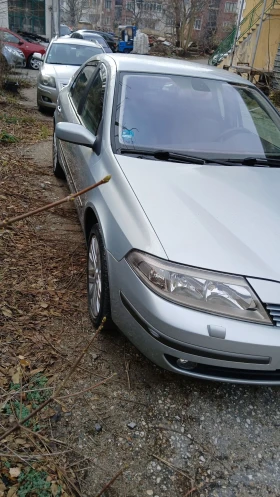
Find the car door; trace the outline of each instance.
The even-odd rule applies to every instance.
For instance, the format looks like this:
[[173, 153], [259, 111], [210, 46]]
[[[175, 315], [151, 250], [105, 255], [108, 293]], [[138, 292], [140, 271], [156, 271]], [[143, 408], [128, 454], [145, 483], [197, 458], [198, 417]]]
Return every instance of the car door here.
[[[77, 112], [80, 123], [90, 131], [93, 135], [97, 137], [97, 143], [100, 144], [102, 130], [100, 125], [102, 120], [107, 77], [107, 71], [105, 66], [102, 62], [96, 69], [92, 79], [87, 87], [79, 106], [78, 107]], [[84, 164], [85, 167], [81, 168], [76, 164], [72, 164], [72, 173], [77, 189], [80, 190], [88, 186], [92, 180], [92, 175], [95, 171], [95, 164], [101, 159], [101, 154], [97, 151], [93, 151], [88, 147], [74, 145], [77, 159], [79, 164]], [[100, 148], [97, 145], [96, 149]]]
[[[91, 131], [97, 138], [103, 113], [103, 101], [106, 83], [106, 71], [105, 66], [97, 61], [93, 61], [85, 66], [77, 76], [71, 87], [69, 94], [69, 104], [66, 106], [67, 110], [67, 115], [61, 116], [63, 121], [76, 123], [84, 126]], [[86, 147], [64, 142], [63, 146], [63, 150], [66, 162], [66, 173], [70, 188], [74, 192], [78, 191], [89, 185], [92, 180], [91, 172], [93, 164], [97, 163], [100, 159], [100, 155]], [[76, 203], [80, 216], [82, 211], [84, 197], [79, 197]]]

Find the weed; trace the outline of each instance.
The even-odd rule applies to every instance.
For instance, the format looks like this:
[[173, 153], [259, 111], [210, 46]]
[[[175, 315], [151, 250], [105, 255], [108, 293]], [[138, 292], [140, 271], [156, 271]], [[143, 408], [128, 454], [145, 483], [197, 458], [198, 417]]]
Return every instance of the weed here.
[[[46, 377], [39, 373], [32, 378], [31, 378], [28, 385], [28, 389], [33, 391], [27, 392], [26, 396], [26, 400], [31, 403], [32, 409], [35, 409], [43, 402], [50, 397], [52, 390], [50, 389], [42, 390], [45, 386], [48, 380]], [[4, 412], [8, 415], [15, 414], [18, 419], [22, 420], [30, 414], [30, 406], [28, 403], [28, 408], [23, 402], [21, 408], [19, 400], [14, 400], [5, 406]], [[19, 392], [20, 388], [20, 384], [16, 384], [11, 382], [9, 390]], [[39, 431], [42, 427], [38, 424], [34, 424], [33, 429], [35, 431]], [[30, 426], [30, 421], [26, 421], [26, 426]], [[21, 418], [20, 415], [20, 410], [21, 412]]]
[[4, 130], [5, 131], [0, 132], [0, 143], [14, 143], [18, 141], [18, 138], [13, 135], [9, 133]]
[[46, 139], [48, 138], [50, 133], [48, 127], [44, 125], [41, 127], [40, 136], [42, 139]]
[[[20, 485], [17, 491], [17, 497], [24, 497], [32, 495], [36, 495], [42, 497], [49, 497], [53, 495], [51, 487], [52, 486], [50, 481], [47, 481], [48, 474], [44, 471], [38, 471], [32, 468], [29, 470], [22, 471], [18, 478]], [[56, 493], [55, 497], [60, 497], [62, 492], [61, 486], [58, 486], [58, 490]]]
[[[44, 388], [47, 382], [47, 378], [39, 373], [36, 375], [30, 380], [29, 385], [29, 389], [35, 391], [29, 392], [27, 394], [27, 400], [32, 402], [32, 406], [34, 409], [38, 407], [39, 403], [40, 404], [50, 397], [51, 393], [51, 389], [41, 390], [40, 389]], [[37, 391], [35, 390], [38, 389]]]
[[[26, 417], [30, 414], [30, 412], [29, 408], [24, 405], [20, 406], [20, 402], [18, 400], [14, 400], [5, 406], [4, 411], [7, 415], [12, 415], [15, 413], [17, 417], [20, 421]], [[25, 423], [26, 426], [30, 426], [30, 420]]]

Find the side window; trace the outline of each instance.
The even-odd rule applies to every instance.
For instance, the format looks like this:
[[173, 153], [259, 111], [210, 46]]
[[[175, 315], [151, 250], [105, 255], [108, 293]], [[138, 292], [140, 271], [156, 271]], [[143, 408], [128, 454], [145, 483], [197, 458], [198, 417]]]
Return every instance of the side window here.
[[13, 43], [17, 44], [19, 43], [19, 39], [15, 36], [7, 32], [4, 32], [4, 41], [8, 42], [9, 43]]
[[240, 90], [239, 93], [243, 99], [240, 103], [242, 119], [244, 128], [248, 129], [252, 132], [255, 132], [255, 127], [261, 139], [265, 140], [271, 144], [271, 143], [276, 146], [279, 146], [280, 138], [280, 133], [278, 128], [274, 124], [271, 118], [264, 108], [259, 105], [257, 98], [248, 91], [244, 90]]
[[86, 100], [81, 113], [81, 117], [85, 126], [93, 133], [96, 135], [98, 130], [99, 125], [102, 117], [103, 111], [104, 96], [105, 92], [106, 85], [107, 73], [106, 69], [104, 65], [102, 65], [99, 71], [94, 79], [90, 88], [88, 92]]
[[81, 72], [79, 73], [72, 86], [71, 89], [70, 93], [72, 98], [73, 103], [77, 110], [78, 107], [87, 85], [96, 68], [97, 62], [94, 64], [85, 66]]

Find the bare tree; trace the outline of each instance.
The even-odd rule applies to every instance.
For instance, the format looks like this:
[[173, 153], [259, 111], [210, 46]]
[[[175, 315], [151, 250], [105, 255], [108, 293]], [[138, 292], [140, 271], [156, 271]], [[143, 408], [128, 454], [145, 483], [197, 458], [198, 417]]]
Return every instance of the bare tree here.
[[61, 2], [61, 21], [62, 21], [74, 28], [76, 28], [83, 14], [88, 7], [89, 3], [88, 0], [65, 0]]
[[201, 18], [201, 14], [202, 12], [208, 4], [209, 0], [166, 0], [165, 5], [165, 9], [168, 14], [169, 19], [172, 18], [174, 23], [176, 42], [176, 46], [185, 49], [188, 47], [190, 40], [195, 21], [197, 18]]

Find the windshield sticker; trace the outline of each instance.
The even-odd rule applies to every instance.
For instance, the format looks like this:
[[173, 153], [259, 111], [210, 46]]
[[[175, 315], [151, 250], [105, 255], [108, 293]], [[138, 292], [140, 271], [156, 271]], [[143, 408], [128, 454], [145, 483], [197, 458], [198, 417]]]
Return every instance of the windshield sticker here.
[[122, 139], [127, 142], [130, 143], [131, 143], [134, 137], [134, 132], [133, 130], [123, 129], [122, 134]]

